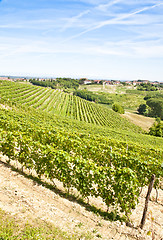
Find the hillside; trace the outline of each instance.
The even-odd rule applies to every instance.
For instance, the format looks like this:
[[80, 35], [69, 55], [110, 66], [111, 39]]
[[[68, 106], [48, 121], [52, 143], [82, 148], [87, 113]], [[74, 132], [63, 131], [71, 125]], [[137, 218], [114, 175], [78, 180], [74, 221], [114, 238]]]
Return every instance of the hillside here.
[[[4, 100], [1, 99], [1, 103], [0, 108], [1, 117], [0, 118], [2, 123], [4, 120], [4, 115], [7, 123], [10, 120], [12, 124], [13, 122], [21, 124], [24, 126], [24, 122], [35, 129], [35, 124], [39, 128], [47, 128], [45, 129], [51, 128], [57, 131], [63, 130], [69, 133], [74, 133], [74, 136], [82, 135], [84, 134], [88, 139], [90, 135], [95, 137], [99, 137], [104, 138], [107, 140], [116, 140], [124, 142], [126, 144], [135, 144], [143, 146], [150, 148], [162, 149], [163, 142], [162, 138], [160, 138], [144, 134], [139, 133], [135, 133], [129, 129], [128, 131], [122, 130], [117, 126], [117, 129], [111, 128], [83, 122], [67, 118], [61, 116], [48, 113], [23, 106], [18, 104], [18, 107], [8, 102], [4, 103]], [[16, 128], [19, 129], [19, 126]]]
[[1, 85], [0, 92], [0, 96], [5, 100], [9, 100], [17, 104], [17, 103], [22, 104], [26, 106], [45, 111], [51, 114], [55, 114], [73, 119], [84, 122], [102, 126], [111, 127], [112, 129], [125, 130], [135, 132], [141, 132], [141, 128], [140, 128], [123, 118], [118, 114], [104, 106], [101, 106], [92, 102], [92, 103], [70, 94], [65, 93], [60, 90], [53, 90], [49, 88], [34, 86], [29, 84], [9, 82], [2, 81], [0, 87]]
[[[74, 222], [77, 221], [77, 225], [83, 233], [84, 229], [82, 227], [85, 223], [85, 217], [81, 218], [83, 213], [87, 216], [88, 226], [85, 228], [87, 233], [89, 228], [99, 225], [98, 232], [92, 229], [93, 237], [84, 239], [94, 239], [98, 238], [109, 239], [113, 231], [113, 239], [151, 239], [146, 237], [150, 227], [158, 223], [150, 222], [145, 231], [135, 230], [132, 228], [125, 228], [116, 222], [112, 224], [107, 220], [116, 220], [127, 223], [132, 221], [134, 213], [138, 212], [137, 220], [135, 220], [137, 227], [140, 221], [140, 212], [137, 208], [142, 201], [141, 188], [144, 195], [152, 175], [154, 173], [156, 178], [154, 187], [159, 189], [159, 200], [157, 207], [163, 205], [159, 205], [162, 200], [162, 185], [163, 173], [162, 169], [163, 157], [163, 139], [158, 137], [154, 137], [143, 133], [141, 129], [107, 108], [96, 104], [85, 101], [64, 92], [20, 83], [8, 82], [1, 82], [0, 94], [0, 147], [1, 157], [7, 164], [1, 163], [2, 175], [3, 191], [5, 202], [1, 201], [1, 208], [12, 213], [12, 208], [4, 206], [6, 201], [19, 201], [25, 208], [21, 213], [28, 218], [25, 214], [28, 213], [21, 198], [17, 197], [17, 191], [14, 199], [7, 194], [13, 190], [9, 186], [5, 185], [5, 179], [8, 174], [13, 178], [7, 180], [13, 182], [17, 181], [16, 184], [23, 188], [24, 196], [27, 198], [25, 191], [32, 191], [31, 194], [37, 194], [32, 187], [25, 189], [25, 183], [29, 177], [36, 182], [45, 186], [48, 190], [50, 196], [55, 193], [61, 195], [67, 203], [67, 208], [62, 209], [64, 217], [59, 218], [58, 214], [54, 220], [58, 226], [64, 229], [71, 234], [67, 229], [69, 228], [74, 230]], [[14, 170], [26, 177], [22, 186], [19, 180], [19, 174], [16, 179], [12, 173], [12, 164], [25, 172]], [[50, 209], [53, 209], [52, 203], [49, 198], [44, 196], [39, 192], [38, 196], [46, 206], [51, 206]], [[74, 219], [84, 219], [81, 223], [77, 220], [71, 221], [72, 217], [68, 209], [70, 210], [74, 201], [80, 206], [72, 211], [75, 215]], [[34, 208], [37, 216], [44, 220], [45, 215], [39, 215], [37, 206], [34, 203]], [[159, 240], [161, 231], [154, 227], [155, 235]], [[29, 202], [30, 210], [33, 214], [33, 206], [30, 198], [24, 203]], [[47, 221], [51, 221], [52, 212], [47, 214]], [[110, 236], [107, 238], [107, 223], [111, 229], [109, 232]], [[59, 209], [57, 213], [61, 213], [61, 206], [55, 202]], [[156, 216], [163, 209], [158, 208]], [[86, 116], [89, 116], [90, 121], [86, 121]], [[101, 221], [105, 226], [101, 229]], [[17, 212], [22, 210], [16, 207]], [[97, 219], [97, 222], [92, 220], [90, 219]], [[78, 115], [73, 114], [78, 111]], [[42, 210], [45, 213], [43, 205]], [[125, 229], [125, 233], [121, 230]], [[14, 190], [18, 191], [15, 187]]]

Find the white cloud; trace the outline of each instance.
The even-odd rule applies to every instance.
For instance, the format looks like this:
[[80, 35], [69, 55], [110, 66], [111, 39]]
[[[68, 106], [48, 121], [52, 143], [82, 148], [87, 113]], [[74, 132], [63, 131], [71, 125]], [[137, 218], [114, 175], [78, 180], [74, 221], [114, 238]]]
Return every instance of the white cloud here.
[[163, 41], [159, 40], [155, 40], [151, 41], [148, 40], [144, 41], [135, 41], [135, 39], [131, 40], [119, 41], [109, 41], [99, 42], [93, 41], [85, 43], [79, 42], [73, 43], [67, 42], [63, 43], [58, 41], [46, 41], [46, 39], [38, 41], [38, 40], [21, 39], [13, 38], [0, 38], [0, 59], [7, 59], [11, 56], [15, 56], [20, 54], [25, 56], [31, 54], [43, 54], [46, 56], [58, 53], [59, 54], [70, 54], [96, 56], [120, 56], [125, 58], [128, 57], [144, 59], [147, 58], [163, 58]]
[[97, 55], [119, 56], [126, 58], [126, 57], [130, 57], [138, 59], [159, 58], [163, 58], [163, 43], [162, 43], [158, 41], [143, 41], [139, 42], [129, 41], [118, 41], [116, 42], [107, 42], [101, 46], [102, 45], [95, 45], [93, 46], [88, 48], [87, 50], [90, 54]]
[[[1, 11], [0, 22], [0, 61], [2, 70], [7, 73], [10, 69], [17, 72], [21, 69], [22, 73], [27, 72], [50, 73], [54, 72], [61, 76], [76, 72], [86, 75], [108, 76], [112, 73], [113, 78], [119, 77], [124, 78], [129, 76], [128, 69], [132, 69], [131, 74], [139, 75], [140, 67], [142, 72], [146, 69], [144, 76], [150, 74], [153, 68], [153, 73], [162, 76], [163, 40], [163, 26], [162, 3], [155, 0], [86, 0], [74, 0], [75, 4], [66, 10], [64, 6], [57, 1], [58, 5], [54, 3], [54, 8], [49, 9], [47, 3], [46, 8], [41, 7], [28, 9], [20, 8], [14, 10], [12, 9], [14, 2], [10, 0], [10, 5], [8, 9]], [[80, 1], [87, 3], [80, 6]], [[81, 36], [87, 33], [90, 33], [83, 38]]]

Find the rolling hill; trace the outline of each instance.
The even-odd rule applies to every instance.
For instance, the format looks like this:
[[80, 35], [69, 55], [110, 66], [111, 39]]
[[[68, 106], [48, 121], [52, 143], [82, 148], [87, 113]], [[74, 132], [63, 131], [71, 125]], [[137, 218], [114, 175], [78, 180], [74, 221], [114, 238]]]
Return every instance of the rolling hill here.
[[[106, 208], [116, 215], [116, 219], [123, 221], [129, 221], [129, 217], [139, 201], [140, 189], [148, 185], [153, 174], [156, 178], [154, 188], [161, 188], [163, 173], [162, 169], [163, 157], [163, 142], [162, 138], [150, 136], [144, 133], [141, 129], [107, 108], [94, 103], [91, 103], [72, 95], [59, 90], [55, 90], [34, 86], [30, 84], [5, 81], [0, 81], [0, 152], [7, 157], [8, 165], [12, 161], [17, 162], [24, 168], [30, 171], [34, 171], [38, 179], [45, 178], [55, 187], [56, 180], [62, 183], [68, 194], [71, 189], [75, 189], [83, 199], [92, 197], [101, 199]], [[106, 211], [105, 216], [110, 216]]]

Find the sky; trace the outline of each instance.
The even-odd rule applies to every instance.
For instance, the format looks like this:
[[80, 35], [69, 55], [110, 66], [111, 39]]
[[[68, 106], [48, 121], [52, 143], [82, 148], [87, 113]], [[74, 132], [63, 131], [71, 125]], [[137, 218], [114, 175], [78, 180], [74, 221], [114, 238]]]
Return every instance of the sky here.
[[132, 80], [143, 79], [153, 81], [163, 81], [163, 0], [77, 0], [0, 0], [0, 75], [14, 76], [51, 77], [67, 77], [78, 78], [85, 77], [91, 79], [107, 79]]

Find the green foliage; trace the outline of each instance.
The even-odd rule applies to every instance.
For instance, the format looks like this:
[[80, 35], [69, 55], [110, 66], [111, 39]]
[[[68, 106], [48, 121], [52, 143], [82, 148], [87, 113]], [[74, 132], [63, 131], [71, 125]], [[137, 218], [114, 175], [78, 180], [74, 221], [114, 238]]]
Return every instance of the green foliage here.
[[141, 114], [145, 115], [145, 114], [147, 110], [147, 105], [145, 104], [140, 104], [139, 108], [138, 109], [139, 114]]
[[22, 119], [22, 108], [18, 115], [13, 106], [12, 111], [6, 110], [1, 110], [0, 121], [1, 130], [0, 133], [1, 137], [0, 148], [1, 152], [13, 160], [17, 160], [26, 168], [35, 170], [39, 177], [44, 175], [51, 180], [58, 179], [67, 188], [75, 187], [83, 197], [93, 196], [95, 197], [100, 196], [108, 207], [112, 205], [116, 211], [126, 212], [126, 214], [131, 212], [131, 209], [135, 207], [139, 196], [139, 188], [148, 184], [151, 176], [154, 172], [156, 175], [156, 185], [159, 186], [159, 180], [162, 176], [162, 151], [153, 149], [144, 148], [134, 144], [112, 140], [108, 138], [100, 136], [96, 136], [93, 132], [90, 134], [75, 132], [68, 132], [61, 123], [62, 128], [56, 128], [54, 123], [51, 125], [47, 125], [45, 116], [45, 125], [39, 123], [43, 117], [26, 109]]
[[51, 82], [50, 80], [41, 81], [33, 79], [28, 80], [34, 85], [46, 87], [51, 87], [52, 89], [55, 85], [56, 86], [55, 82]]
[[156, 93], [151, 92], [147, 94], [144, 98], [144, 100], [149, 100], [147, 99], [153, 98], [162, 99], [163, 97], [163, 93], [159, 92], [154, 92]]
[[113, 109], [116, 113], [117, 112], [121, 114], [124, 114], [125, 113], [124, 108], [120, 105], [116, 103], [115, 102], [112, 106], [112, 111]]
[[137, 86], [137, 90], [144, 91], [157, 91], [159, 89], [158, 86], [150, 83], [145, 84], [147, 83], [141, 83], [141, 84]]
[[160, 91], [160, 93], [151, 93], [147, 94], [144, 98], [145, 101], [146, 99], [146, 104], [140, 104], [139, 109], [138, 107], [138, 112], [141, 114], [146, 115], [152, 117], [158, 117], [162, 119], [163, 119], [163, 95]]
[[138, 94], [144, 96], [146, 95], [146, 91], [143, 91], [135, 89], [128, 89], [127, 88], [126, 93], [131, 94], [136, 94], [137, 95]]
[[[107, 94], [108, 97], [110, 101], [117, 103], [123, 106], [124, 109], [130, 109], [135, 111], [139, 106], [141, 104], [146, 102], [143, 99], [143, 97], [144, 95], [137, 93], [133, 93], [133, 91], [131, 95], [131, 93], [117, 94]], [[127, 90], [126, 91], [127, 93]]]
[[[23, 122], [28, 122], [29, 127], [34, 125], [32, 124], [37, 124], [37, 128], [46, 128], [48, 129], [52, 127], [54, 129], [62, 129], [66, 131], [73, 132], [76, 134], [82, 134], [87, 136], [92, 135], [99, 137], [100, 136], [104, 138], [127, 142], [132, 142], [135, 144], [141, 145], [148, 148], [155, 147], [156, 149], [163, 145], [163, 141], [159, 138], [148, 136], [139, 132], [139, 133], [132, 131], [126, 130], [122, 130], [119, 126], [119, 129], [114, 129], [114, 125], [110, 128], [103, 126], [99, 126], [94, 124], [90, 124], [83, 122], [78, 121], [68, 118], [63, 118], [62, 116], [54, 115], [38, 110], [37, 111], [34, 109], [19, 105], [19, 108], [15, 107], [11, 102], [10, 105], [12, 108], [12, 112], [9, 108], [9, 110], [0, 109], [0, 113], [2, 117], [2, 123], [4, 120], [7, 127], [8, 118], [3, 116], [8, 116], [11, 122], [16, 122], [17, 129], [21, 128], [20, 123], [24, 126]], [[121, 122], [117, 121], [114, 123], [118, 126]], [[120, 124], [124, 124], [123, 120]], [[16, 120], [19, 119], [19, 121]]]
[[161, 119], [157, 118], [155, 122], [151, 128], [149, 130], [149, 134], [154, 136], [163, 137], [163, 122], [161, 122]]
[[62, 88], [72, 88], [77, 89], [79, 86], [79, 80], [78, 79], [64, 78], [56, 78], [57, 85], [58, 85]]
[[111, 101], [103, 94], [97, 94], [87, 90], [77, 90], [73, 92], [74, 95], [89, 101], [92, 101], [97, 102], [103, 104], [109, 104], [113, 101]]
[[163, 98], [151, 98], [147, 100], [146, 104], [150, 107], [149, 116], [156, 117], [160, 117], [163, 121]]
[[58, 78], [55, 80], [46, 80], [42, 81], [33, 79], [30, 79], [30, 82], [34, 85], [46, 87], [51, 87], [52, 89], [63, 88], [72, 88], [77, 89], [79, 86], [79, 80], [75, 79], [67, 78]]
[[[0, 93], [2, 97], [0, 100], [9, 109], [0, 109], [0, 151], [10, 159], [19, 161], [21, 165], [29, 169], [34, 169], [40, 178], [44, 176], [51, 180], [57, 179], [62, 182], [66, 188], [76, 188], [80, 194], [84, 197], [92, 196], [97, 197], [101, 197], [107, 206], [112, 206], [116, 212], [123, 212], [127, 215], [137, 205], [139, 194], [139, 188], [148, 185], [152, 174], [156, 175], [155, 187], [159, 187], [159, 181], [163, 177], [162, 164], [163, 155], [161, 147], [162, 145], [162, 140], [152, 136], [138, 134], [138, 129], [126, 122], [116, 113], [94, 103], [90, 103], [75, 96], [61, 92], [29, 85], [28, 87], [23, 84], [10, 84], [6, 82], [1, 85]], [[54, 115], [54, 107], [58, 109], [58, 113], [64, 112], [67, 119], [60, 116]], [[109, 130], [106, 126], [106, 123], [113, 128]], [[24, 102], [24, 106], [18, 104], [18, 101]], [[73, 116], [80, 121], [73, 120]], [[45, 112], [41, 111], [46, 108]], [[11, 103], [8, 99], [12, 99]], [[23, 97], [28, 94], [28, 97]]]
[[98, 100], [98, 96], [95, 94], [89, 91], [85, 90], [77, 90], [72, 93], [76, 96], [78, 96], [86, 100], [91, 101], [97, 102]]
[[87, 101], [71, 94], [67, 94], [60, 90], [56, 90], [48, 89], [37, 86], [33, 86], [28, 84], [24, 84], [9, 82], [3, 82], [0, 91], [0, 96], [6, 101], [10, 100], [15, 104], [21, 104], [38, 109], [45, 111], [53, 115], [55, 114], [59, 115], [80, 121], [101, 126], [105, 126], [109, 127], [120, 130], [118, 129], [128, 130], [134, 132], [141, 132], [141, 129], [137, 126], [131, 123], [126, 119], [122, 118], [118, 113], [112, 111], [105, 106], [102, 106], [93, 102]]

